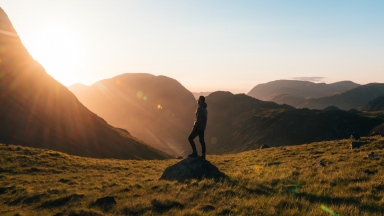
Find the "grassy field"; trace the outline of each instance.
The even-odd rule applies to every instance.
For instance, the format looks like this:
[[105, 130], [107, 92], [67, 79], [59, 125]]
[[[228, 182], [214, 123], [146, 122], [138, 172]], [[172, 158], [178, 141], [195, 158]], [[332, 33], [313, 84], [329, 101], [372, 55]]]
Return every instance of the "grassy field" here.
[[[53, 151], [0, 144], [0, 215], [154, 215], [333, 215], [325, 210], [334, 211], [334, 215], [381, 215], [384, 211], [384, 158], [369, 159], [364, 156], [372, 152], [384, 155], [384, 138], [371, 137], [361, 139], [372, 141], [358, 149], [347, 149], [351, 140], [343, 140], [332, 142], [321, 142], [297, 146], [270, 148], [220, 156], [207, 156], [208, 160], [229, 177], [221, 180], [205, 179], [188, 181], [183, 183], [158, 180], [165, 168], [178, 162], [179, 160], [146, 161], [124, 160], [96, 159], [73, 156]], [[97, 197], [114, 196], [118, 205], [106, 206], [99, 206], [95, 204]], [[311, 165], [320, 160], [324, 163], [325, 167]], [[277, 165], [263, 166], [271, 162], [287, 162]], [[369, 175], [361, 172], [368, 169], [377, 173]], [[314, 151], [319, 151], [324, 153], [309, 154]]]

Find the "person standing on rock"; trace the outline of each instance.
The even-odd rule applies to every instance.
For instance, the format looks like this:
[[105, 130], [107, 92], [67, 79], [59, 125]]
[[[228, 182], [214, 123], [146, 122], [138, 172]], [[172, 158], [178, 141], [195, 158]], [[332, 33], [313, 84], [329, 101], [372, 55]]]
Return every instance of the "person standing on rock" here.
[[199, 137], [199, 141], [202, 147], [202, 154], [201, 159], [205, 160], [206, 158], [206, 148], [204, 138], [204, 133], [206, 128], [207, 120], [207, 105], [205, 102], [205, 97], [203, 96], [199, 96], [199, 98], [197, 102], [198, 103], [198, 107], [196, 111], [196, 116], [192, 132], [189, 137], [188, 140], [190, 142], [193, 152], [192, 154], [188, 155], [188, 157], [198, 157], [197, 151], [196, 150], [196, 146], [194, 140], [198, 135]]

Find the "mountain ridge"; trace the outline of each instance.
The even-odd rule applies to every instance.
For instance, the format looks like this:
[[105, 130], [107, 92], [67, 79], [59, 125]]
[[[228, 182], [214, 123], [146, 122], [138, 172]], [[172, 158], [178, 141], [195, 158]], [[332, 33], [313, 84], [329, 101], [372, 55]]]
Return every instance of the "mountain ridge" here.
[[350, 81], [342, 81], [329, 84], [323, 83], [316, 83], [308, 81], [292, 80], [277, 80], [266, 83], [259, 84], [252, 88], [247, 94], [248, 95], [261, 100], [268, 101], [272, 100], [273, 98], [283, 94], [287, 94], [292, 95], [304, 97], [318, 97], [326, 95], [355, 87], [360, 85]]
[[273, 101], [279, 104], [285, 103], [293, 106], [299, 108], [319, 109], [323, 109], [329, 106], [335, 106], [341, 109], [346, 110], [353, 109], [357, 109], [365, 105], [376, 98], [384, 95], [384, 84], [380, 83], [369, 83], [369, 84], [357, 86], [343, 91], [337, 92], [324, 96], [316, 98], [305, 98], [298, 96], [287, 95], [283, 95], [276, 97], [271, 101]]

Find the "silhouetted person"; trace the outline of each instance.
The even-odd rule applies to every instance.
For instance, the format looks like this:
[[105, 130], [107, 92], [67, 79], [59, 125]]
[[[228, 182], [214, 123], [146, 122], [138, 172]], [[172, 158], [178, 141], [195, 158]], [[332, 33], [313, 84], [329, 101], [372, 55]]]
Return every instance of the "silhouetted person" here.
[[196, 118], [194, 123], [193, 130], [188, 139], [191, 145], [193, 152], [192, 154], [188, 155], [188, 157], [198, 157], [197, 151], [196, 150], [196, 146], [194, 142], [194, 137], [195, 139], [198, 135], [199, 137], [199, 141], [202, 147], [202, 154], [201, 158], [205, 160], [206, 156], [206, 148], [204, 140], [204, 132], [206, 128], [207, 120], [207, 105], [205, 102], [205, 97], [203, 96], [199, 96], [199, 98], [197, 102], [198, 103], [198, 107], [196, 111]]

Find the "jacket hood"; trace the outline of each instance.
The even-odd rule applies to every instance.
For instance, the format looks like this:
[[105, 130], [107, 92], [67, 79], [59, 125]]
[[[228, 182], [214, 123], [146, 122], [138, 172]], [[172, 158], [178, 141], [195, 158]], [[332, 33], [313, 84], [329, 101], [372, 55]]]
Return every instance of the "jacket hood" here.
[[199, 104], [200, 107], [207, 108], [207, 104], [204, 102], [203, 102]]

